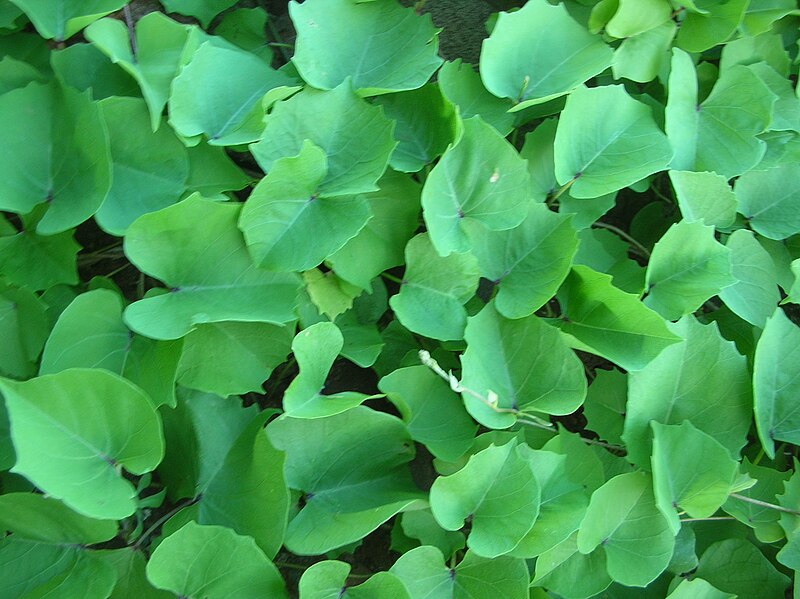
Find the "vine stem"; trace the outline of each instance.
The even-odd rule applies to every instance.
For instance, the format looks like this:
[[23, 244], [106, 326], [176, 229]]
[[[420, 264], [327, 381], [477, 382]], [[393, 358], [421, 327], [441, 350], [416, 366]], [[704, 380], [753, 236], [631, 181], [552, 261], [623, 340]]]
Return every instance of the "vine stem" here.
[[382, 271], [381, 276], [388, 280], [402, 285], [403, 284], [403, 280], [395, 276], [390, 274], [390, 273], [383, 272]]
[[681, 518], [680, 522], [694, 522], [717, 521], [734, 521], [738, 519], [728, 516], [714, 516], [716, 517], [696, 518]]
[[613, 225], [599, 221], [596, 221], [592, 226], [609, 230], [615, 233], [627, 241], [633, 246], [645, 257], [649, 259], [651, 255], [650, 251], [638, 241], [625, 231]]
[[129, 42], [130, 44], [133, 61], [135, 64], [138, 59], [137, 43], [135, 35], [134, 25], [132, 15], [130, 9], [130, 2], [123, 7], [124, 17], [128, 31]]
[[132, 546], [133, 550], [138, 550], [151, 535], [155, 532], [169, 519], [183, 509], [197, 502], [200, 498], [199, 496], [194, 498], [188, 499], [180, 503], [153, 523], [135, 542]]
[[800, 511], [788, 508], [778, 505], [752, 498], [736, 493], [731, 493], [729, 496], [738, 500], [762, 507], [798, 516], [800, 516]]
[[558, 189], [548, 200], [550, 202], [554, 202], [574, 184], [578, 177], [574, 177], [565, 184]]
[[[450, 372], [444, 371], [427, 350], [419, 350], [420, 361], [448, 383], [453, 391], [457, 393], [464, 393], [473, 397], [497, 413], [510, 413], [516, 415], [518, 423], [556, 433], [553, 424], [529, 414], [519, 415], [519, 410], [511, 408], [502, 408], [497, 405], [498, 398], [496, 394], [490, 391], [490, 397], [486, 398], [474, 390], [464, 387], [458, 379]], [[597, 445], [611, 450], [625, 452], [624, 447], [606, 443], [598, 440], [590, 439], [578, 435], [579, 439], [589, 445]]]

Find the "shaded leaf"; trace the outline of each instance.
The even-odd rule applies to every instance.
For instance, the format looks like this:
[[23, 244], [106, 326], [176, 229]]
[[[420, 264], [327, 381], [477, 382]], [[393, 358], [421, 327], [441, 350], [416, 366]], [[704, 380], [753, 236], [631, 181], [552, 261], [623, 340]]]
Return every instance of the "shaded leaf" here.
[[[608, 572], [612, 579], [626, 586], [646, 586], [665, 570], [672, 556], [675, 540], [667, 519], [657, 508], [650, 480], [644, 473], [635, 472], [614, 477], [593, 493], [588, 508], [577, 537], [577, 547], [582, 554], [590, 553], [598, 548], [605, 553]], [[637, 556], [635, 561], [630, 559], [631, 553]]]
[[289, 13], [298, 34], [292, 61], [305, 81], [317, 89], [331, 90], [350, 78], [354, 90], [363, 96], [415, 89], [426, 83], [442, 61], [437, 54], [437, 32], [428, 16], [418, 16], [411, 8], [405, 8], [394, 2], [377, 2], [355, 3], [350, 0], [311, 0], [299, 4], [295, 2], [289, 4]]
[[496, 96], [514, 99], [517, 110], [555, 98], [568, 93], [589, 79], [605, 70], [611, 63], [612, 51], [599, 36], [592, 35], [570, 17], [565, 7], [551, 5], [544, 0], [534, 0], [525, 4], [521, 10], [511, 13], [501, 13], [489, 39], [483, 43], [481, 55], [481, 76], [488, 90]]
[[672, 225], [655, 245], [647, 267], [646, 278], [647, 294], [643, 303], [671, 320], [675, 320], [698, 309], [705, 301], [736, 281], [732, 273], [731, 260], [732, 251], [715, 240], [713, 227], [697, 222], [689, 223], [685, 221]]
[[521, 318], [532, 314], [552, 298], [568, 274], [574, 253], [578, 246], [578, 240], [568, 218], [552, 212], [543, 204], [531, 204], [526, 219], [518, 226], [508, 231], [492, 231], [479, 227], [469, 227], [472, 252], [477, 258], [482, 276], [496, 283], [499, 287], [495, 302], [498, 312], [509, 318]]
[[468, 547], [478, 555], [491, 558], [507, 553], [516, 547], [533, 525], [539, 513], [541, 490], [530, 463], [527, 459], [524, 447], [513, 442], [500, 446], [492, 446], [471, 456], [467, 464], [455, 474], [438, 478], [434, 481], [430, 494], [431, 509], [436, 520], [447, 530], [457, 530], [463, 527], [466, 519], [471, 518], [471, 527], [467, 542]]
[[390, 305], [403, 325], [411, 331], [430, 337], [443, 340], [463, 338], [468, 316], [463, 306], [474, 294], [478, 285], [479, 273], [475, 258], [469, 254], [453, 254], [442, 258], [436, 251], [427, 234], [420, 234], [410, 240], [406, 247], [406, 269], [400, 293], [390, 298]]
[[570, 414], [580, 406], [586, 396], [586, 380], [581, 362], [564, 341], [558, 331], [533, 314], [523, 319], [509, 320], [500, 315], [493, 304], [489, 304], [475, 316], [470, 318], [466, 330], [467, 349], [462, 356], [463, 377], [462, 382], [464, 386], [488, 399], [491, 392], [496, 394], [499, 411], [491, 408], [468, 393], [463, 394], [466, 406], [472, 416], [481, 423], [492, 428], [507, 428], [527, 413]]
[[278, 159], [298, 155], [307, 140], [323, 150], [328, 160], [328, 173], [319, 184], [319, 190], [327, 195], [344, 195], [378, 190], [376, 183], [385, 170], [396, 143], [392, 138], [394, 126], [384, 115], [380, 107], [371, 105], [357, 97], [351, 90], [349, 82], [344, 82], [333, 90], [323, 91], [307, 88], [290, 99], [277, 103], [268, 117], [266, 127], [260, 141], [250, 146], [253, 155], [263, 170], [268, 173]]
[[558, 294], [558, 299], [563, 311], [562, 322], [558, 323], [560, 329], [577, 340], [583, 347], [614, 362], [626, 370], [639, 370], [656, 358], [665, 348], [679, 341], [679, 337], [669, 331], [663, 318], [639, 301], [635, 295], [623, 292], [612, 285], [610, 276], [596, 272], [584, 266], [574, 266]]
[[[153, 553], [146, 567], [147, 579], [155, 586], [183, 596], [193, 596], [200, 592], [209, 599], [221, 599], [230, 598], [253, 599], [267, 597], [288, 598], [284, 583], [277, 569], [256, 545], [252, 538], [238, 535], [230, 529], [218, 526], [203, 526], [190, 522], [162, 541]], [[229, 568], [230, 563], [236, 563], [236, 568]]]
[[[293, 319], [293, 311], [297, 301], [298, 281], [296, 275], [288, 273], [270, 273], [259, 269], [252, 263], [241, 234], [236, 227], [241, 205], [216, 203], [193, 196], [175, 205], [141, 217], [131, 225], [125, 238], [125, 252], [129, 259], [141, 270], [170, 286], [169, 292], [139, 300], [127, 307], [124, 314], [126, 323], [137, 332], [156, 339], [173, 339], [185, 336], [197, 324], [226, 321], [263, 322], [282, 324]], [[204, 222], [202, 230], [195, 227], [197, 222]]]
[[682, 424], [686, 419], [696, 428], [716, 439], [736, 458], [744, 444], [751, 420], [752, 399], [746, 358], [738, 353], [733, 342], [726, 341], [720, 336], [716, 324], [702, 325], [690, 316], [668, 326], [672, 332], [681, 336], [684, 340], [667, 348], [654, 360], [638, 372], [629, 372], [629, 392], [624, 431], [622, 437], [626, 444], [629, 461], [643, 467], [647, 466], [651, 452], [650, 423], [654, 421], [663, 424]]
[[469, 250], [470, 244], [463, 223], [467, 219], [473, 220], [491, 230], [506, 230], [518, 226], [527, 214], [526, 208], [531, 198], [530, 180], [525, 163], [513, 147], [492, 127], [476, 116], [463, 122], [463, 132], [447, 150], [426, 179], [422, 194], [423, 215], [436, 251], [442, 256]]
[[570, 192], [574, 198], [594, 198], [628, 186], [651, 174], [665, 169], [673, 155], [668, 140], [656, 124], [649, 107], [631, 98], [622, 86], [607, 86], [592, 88], [581, 86], [570, 95], [560, 118], [555, 140], [555, 172], [559, 185], [571, 183]]
[[327, 158], [321, 149], [308, 142], [303, 144], [298, 156], [278, 159], [267, 176], [259, 182], [242, 209], [238, 225], [243, 233], [253, 260], [262, 268], [278, 271], [303, 271], [317, 266], [326, 258], [341, 248], [365, 226], [371, 216], [366, 199], [362, 195], [328, 197], [318, 190], [327, 173]]
[[11, 425], [11, 435], [17, 455], [14, 471], [23, 475], [50, 496], [63, 500], [65, 504], [83, 515], [98, 518], [121, 519], [132, 514], [136, 508], [136, 491], [117, 469], [123, 467], [132, 474], [138, 475], [153, 470], [161, 460], [164, 450], [160, 421], [148, 398], [141, 390], [123, 379], [104, 370], [72, 369], [57, 374], [44, 376], [22, 383], [2, 379], [0, 383]]

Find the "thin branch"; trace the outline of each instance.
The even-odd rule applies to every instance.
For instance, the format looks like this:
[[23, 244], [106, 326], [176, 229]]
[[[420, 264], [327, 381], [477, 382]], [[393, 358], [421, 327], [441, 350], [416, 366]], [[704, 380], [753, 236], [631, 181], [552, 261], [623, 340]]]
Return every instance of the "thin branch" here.
[[548, 198], [548, 202], [550, 203], [555, 201], [572, 186], [578, 177], [576, 176], [572, 178], [572, 179], [562, 186], [553, 194]]
[[124, 17], [128, 31], [129, 41], [131, 49], [133, 61], [135, 63], [137, 62], [138, 50], [135, 35], [134, 25], [129, 3], [124, 6], [123, 11]]
[[729, 496], [738, 500], [769, 509], [771, 509], [785, 513], [788, 513], [793, 515], [800, 516], [800, 511], [788, 508], [749, 497], [735, 493], [731, 493]]
[[[464, 387], [458, 379], [450, 372], [444, 371], [427, 350], [419, 350], [420, 361], [448, 383], [454, 392], [470, 395], [497, 413], [508, 413], [516, 415], [518, 423], [556, 433], [553, 424], [531, 414], [521, 413], [519, 409], [509, 408], [502, 408], [497, 405], [499, 399], [495, 392], [489, 391], [489, 398], [485, 397], [471, 389]], [[579, 439], [589, 445], [595, 445], [619, 452], [626, 452], [625, 447], [609, 444], [598, 440], [590, 439], [578, 435]]]
[[680, 522], [693, 522], [716, 521], [734, 521], [738, 519], [728, 516], [717, 516], [719, 517], [695, 518], [681, 518]]
[[291, 61], [292, 57], [288, 51], [293, 46], [284, 42], [274, 23], [273, 15], [268, 15], [267, 22], [267, 27], [273, 39], [274, 47], [278, 48], [285, 62], [288, 63]]
[[592, 226], [606, 229], [615, 233], [627, 241], [631, 245], [635, 247], [643, 256], [649, 259], [651, 255], [650, 251], [638, 241], [625, 231], [613, 225], [599, 221], [596, 221]]
[[381, 272], [381, 276], [390, 281], [394, 282], [398, 284], [403, 284], [403, 280], [395, 276], [385, 272]]
[[200, 498], [200, 496], [194, 498], [188, 499], [180, 503], [171, 510], [162, 516], [145, 531], [141, 535], [132, 546], [133, 550], [138, 550], [151, 535], [161, 528], [162, 525], [173, 516], [183, 509], [197, 502]]

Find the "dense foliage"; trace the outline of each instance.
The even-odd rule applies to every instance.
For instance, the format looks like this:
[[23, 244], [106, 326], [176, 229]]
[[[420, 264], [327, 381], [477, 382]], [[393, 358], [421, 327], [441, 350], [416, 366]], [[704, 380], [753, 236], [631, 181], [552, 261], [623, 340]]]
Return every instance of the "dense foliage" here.
[[310, 0], [272, 4], [226, 0], [163, 0], [157, 12], [140, 0], [0, 0], [0, 534], [1, 598], [388, 599], [781, 598], [800, 567], [800, 317], [800, 103], [796, 90], [799, 12], [796, 0], [529, 0], [481, 18], [479, 65], [439, 53], [440, 30], [430, 18], [437, 0], [403, 6], [395, 0]]

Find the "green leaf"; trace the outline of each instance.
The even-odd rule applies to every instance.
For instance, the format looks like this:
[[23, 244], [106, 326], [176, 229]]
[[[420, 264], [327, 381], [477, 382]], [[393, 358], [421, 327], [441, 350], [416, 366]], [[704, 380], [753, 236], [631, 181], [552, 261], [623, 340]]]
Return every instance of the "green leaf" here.
[[735, 31], [741, 22], [750, 0], [729, 0], [725, 3], [715, 0], [710, 2], [703, 2], [703, 6], [708, 6], [708, 10], [701, 12], [688, 12], [681, 25], [676, 45], [687, 52], [702, 52], [727, 40]]
[[166, 9], [167, 12], [173, 12], [194, 17], [205, 27], [209, 27], [208, 26], [216, 15], [235, 4], [235, 0], [202, 0], [200, 3], [193, 0], [159, 0]]
[[[240, 232], [236, 227], [241, 205], [223, 204], [192, 197], [173, 206], [142, 216], [129, 227], [125, 240], [125, 255], [142, 271], [170, 285], [169, 292], [140, 300], [127, 307], [124, 314], [126, 323], [135, 331], [155, 339], [176, 339], [189, 333], [196, 324], [225, 321], [260, 322], [282, 324], [294, 319], [293, 312], [297, 302], [298, 282], [296, 275], [288, 273], [271, 273], [257, 269], [251, 260]], [[205, 223], [201, 229], [196, 227], [197, 222]]]
[[[14, 89], [18, 89], [26, 87], [29, 83], [36, 82], [44, 84], [48, 81], [47, 77], [31, 64], [16, 59], [9, 55], [5, 55], [0, 62], [0, 92], [5, 93]], [[53, 62], [57, 62], [56, 55], [52, 55]], [[39, 41], [44, 41], [34, 35], [33, 38]]]
[[568, 599], [583, 599], [597, 595], [606, 589], [613, 582], [606, 569], [606, 554], [602, 551], [596, 551], [586, 555], [578, 551], [577, 534], [574, 534], [554, 548], [538, 557], [535, 566], [535, 575], [531, 585], [537, 587], [543, 587], [559, 594]]
[[579, 245], [578, 250], [573, 260], [573, 264], [587, 266], [596, 271], [611, 275], [614, 286], [627, 292], [639, 294], [644, 290], [645, 274], [645, 269], [628, 257], [632, 246], [616, 234], [608, 230], [592, 227], [583, 229], [578, 232]]
[[125, 0], [12, 0], [30, 19], [42, 37], [60, 42], [64, 41], [94, 21], [121, 8], [125, 4]]
[[129, 225], [141, 215], [161, 209], [176, 203], [184, 193], [189, 172], [189, 161], [184, 147], [169, 128], [162, 128], [155, 132], [151, 132], [146, 103], [139, 99], [133, 98], [113, 97], [100, 103], [101, 111], [108, 131], [113, 168], [113, 182], [106, 198], [96, 214], [97, 223], [110, 234], [123, 235]]
[[[593, 493], [584, 519], [577, 536], [577, 545], [580, 553], [587, 554], [599, 549], [605, 553], [608, 573], [614, 581], [627, 586], [646, 586], [665, 570], [672, 556], [675, 540], [668, 521], [656, 506], [651, 483], [647, 475], [641, 472], [633, 472], [614, 477]], [[631, 561], [631, 555], [636, 555], [636, 559]]]
[[666, 599], [734, 599], [738, 596], [718, 590], [706, 581], [700, 578], [684, 579]]
[[723, 71], [708, 96], [700, 103], [698, 99], [697, 74], [690, 55], [674, 48], [668, 86], [669, 94], [665, 114], [665, 129], [675, 154], [670, 166], [674, 170], [712, 171], [729, 178], [739, 175], [754, 167], [766, 153], [766, 143], [755, 136], [767, 129], [776, 97], [748, 67], [735, 66]]
[[115, 96], [129, 96], [134, 97], [139, 95], [139, 88], [137, 83], [133, 78], [93, 45], [85, 43], [76, 43], [52, 53], [50, 61], [57, 78], [63, 84], [82, 92], [90, 89], [94, 100], [100, 100]]
[[406, 269], [400, 293], [390, 298], [390, 304], [400, 322], [411, 331], [437, 339], [446, 340], [463, 338], [468, 316], [463, 306], [474, 294], [478, 286], [479, 274], [475, 258], [469, 254], [453, 254], [442, 258], [436, 251], [427, 234], [420, 234], [410, 240], [406, 247]]
[[413, 539], [418, 539], [422, 545], [431, 545], [437, 548], [448, 558], [452, 557], [455, 553], [465, 547], [465, 535], [459, 531], [447, 531], [442, 528], [435, 519], [430, 509], [403, 512], [401, 519], [402, 532], [407, 536]]
[[551, 5], [544, 0], [534, 0], [525, 4], [521, 10], [510, 13], [501, 12], [490, 37], [483, 43], [480, 63], [482, 79], [488, 90], [496, 96], [514, 99], [516, 111], [569, 93], [574, 89], [610, 66], [613, 52], [598, 36], [592, 35], [570, 17], [565, 7]]
[[[653, 452], [651, 458], [654, 488], [657, 506], [670, 523], [673, 533], [677, 534], [681, 527], [676, 508], [684, 511], [692, 518], [706, 518], [711, 516], [726, 502], [739, 466], [724, 446], [686, 421], [679, 425], [664, 425], [652, 420], [653, 440]], [[685, 464], [693, 464], [693, 468], [686, 468]]]
[[687, 222], [701, 221], [705, 224], [720, 228], [726, 228], [732, 225], [736, 217], [737, 205], [737, 198], [727, 181], [725, 177], [712, 172], [695, 172], [670, 170], [669, 175], [683, 219]]
[[622, 86], [606, 86], [595, 88], [580, 86], [568, 98], [560, 118], [555, 140], [555, 172], [559, 185], [571, 184], [570, 193], [574, 198], [594, 198], [626, 187], [651, 174], [665, 169], [673, 156], [668, 140], [656, 124], [649, 107], [631, 98]]
[[378, 182], [379, 190], [362, 196], [367, 200], [372, 217], [362, 229], [342, 247], [328, 257], [327, 262], [339, 277], [352, 284], [367, 289], [373, 279], [386, 269], [403, 264], [404, 258], [404, 249], [419, 225], [420, 199], [420, 186], [410, 177], [388, 169], [385, 174]]
[[670, 20], [654, 28], [623, 40], [615, 51], [612, 65], [612, 70], [615, 79], [626, 78], [641, 83], [652, 81], [669, 60], [669, 50], [677, 31], [676, 24]]
[[569, 273], [571, 262], [578, 245], [578, 240], [569, 218], [552, 212], [543, 204], [531, 204], [526, 218], [519, 226], [507, 231], [492, 231], [472, 226], [467, 230], [474, 231], [474, 236], [470, 236], [472, 252], [477, 258], [482, 276], [496, 283], [499, 287], [495, 302], [498, 312], [509, 318], [521, 318], [532, 314], [552, 298]]
[[400, 579], [390, 572], [379, 572], [371, 576], [364, 582], [358, 585], [347, 585], [351, 568], [350, 564], [338, 561], [326, 560], [315, 564], [303, 572], [299, 585], [299, 596], [303, 599], [410, 599], [409, 595]]
[[[0, 97], [1, 132], [0, 137], [0, 209], [21, 214], [30, 213], [38, 204], [47, 203], [47, 211], [37, 225], [36, 232], [43, 235], [51, 235], [65, 231], [85, 221], [98, 209], [111, 185], [111, 162], [106, 131], [97, 105], [92, 103], [88, 95], [52, 84], [42, 85], [34, 83], [24, 88], [10, 91]], [[34, 109], [38, 117], [33, 121], [29, 116]]]
[[526, 447], [513, 442], [500, 446], [492, 446], [471, 456], [467, 464], [455, 474], [437, 478], [434, 482], [430, 492], [430, 504], [434, 517], [445, 530], [458, 530], [463, 527], [467, 518], [471, 516], [471, 527], [467, 542], [468, 547], [478, 555], [491, 558], [507, 553], [514, 549], [533, 526], [539, 512], [541, 490], [526, 454]]
[[588, 504], [588, 497], [583, 486], [564, 475], [567, 471], [567, 456], [548, 451], [527, 451], [528, 458], [541, 489], [541, 501], [539, 514], [533, 526], [523, 539], [511, 552], [512, 556], [529, 558], [542, 555], [570, 537], [579, 528]]
[[122, 300], [115, 292], [104, 289], [98, 289], [78, 295], [62, 312], [48, 339], [43, 352], [39, 374], [52, 374], [76, 367], [105, 369], [118, 374], [122, 373], [130, 347], [132, 334], [122, 321]]
[[767, 251], [763, 249], [750, 231], [741, 229], [734, 232], [728, 239], [726, 245], [731, 251], [731, 261], [732, 273], [737, 282], [721, 290], [720, 297], [731, 310], [743, 319], [759, 328], [763, 328], [767, 319], [773, 312], [780, 299], [775, 265]]
[[789, 14], [797, 14], [797, 5], [791, 0], [768, 0], [756, 3], [751, 3], [747, 8], [743, 19], [740, 25], [741, 30], [748, 35], [756, 35], [770, 30], [774, 22]]
[[198, 495], [196, 521], [200, 524], [218, 525], [228, 527], [238, 534], [251, 536], [261, 550], [271, 559], [277, 554], [284, 541], [290, 501], [289, 492], [283, 475], [284, 455], [271, 444], [263, 428], [270, 412], [262, 412], [249, 421], [224, 455], [224, 460], [219, 463], [219, 467], [200, 489]]
[[785, 164], [765, 170], [754, 170], [744, 174], [736, 181], [735, 190], [739, 205], [739, 212], [745, 216], [753, 229], [760, 234], [770, 239], [780, 240], [800, 232], [800, 209], [798, 203], [800, 196], [800, 184], [798, 180], [800, 168], [797, 164]]
[[147, 392], [155, 405], [175, 405], [174, 387], [178, 362], [181, 351], [181, 343], [154, 341], [133, 334], [122, 322], [122, 301], [117, 293], [106, 289], [96, 289], [77, 296], [61, 313], [46, 343], [39, 370], [39, 374], [53, 374], [73, 367], [94, 368], [103, 368], [124, 376]]
[[17, 492], [0, 495], [0, 529], [13, 533], [15, 537], [56, 544], [78, 544], [89, 545], [110, 540], [117, 534], [117, 524], [111, 520], [96, 520], [80, 514], [70, 509], [63, 503], [51, 497], [30, 493]]
[[[146, 567], [147, 578], [155, 587], [168, 590], [180, 596], [202, 596], [211, 599], [253, 599], [267, 597], [284, 598], [288, 597], [284, 583], [277, 569], [256, 545], [252, 538], [238, 535], [230, 529], [218, 526], [203, 526], [190, 522], [162, 541], [153, 553]], [[230, 564], [236, 564], [236, 568], [229, 568]]]
[[618, 7], [609, 21], [605, 26], [605, 32], [609, 35], [616, 38], [628, 38], [652, 30], [670, 19], [672, 15], [672, 8], [667, 0], [618, 0]]
[[417, 172], [443, 153], [456, 136], [458, 123], [454, 107], [443, 95], [438, 85], [428, 84], [416, 90], [381, 96], [376, 99], [376, 103], [382, 106], [387, 117], [396, 122], [394, 134], [399, 143], [390, 160], [391, 167], [401, 172]]
[[158, 590], [147, 581], [145, 572], [146, 560], [142, 552], [126, 548], [98, 552], [97, 555], [116, 570], [117, 581], [111, 594], [107, 599], [127, 599], [131, 597], [136, 597], [140, 599], [171, 599], [173, 595], [164, 591]]
[[563, 312], [562, 320], [557, 326], [590, 351], [606, 358], [627, 370], [640, 370], [657, 357], [664, 349], [680, 340], [678, 336], [669, 331], [663, 318], [640, 302], [635, 295], [623, 292], [612, 285], [610, 276], [596, 272], [584, 266], [574, 266], [558, 294], [558, 299]]
[[323, 91], [307, 88], [290, 99], [277, 103], [266, 120], [267, 124], [260, 141], [250, 146], [253, 155], [263, 170], [268, 173], [278, 159], [298, 155], [307, 140], [323, 150], [328, 159], [328, 172], [319, 185], [319, 191], [329, 196], [353, 194], [378, 190], [376, 183], [383, 173], [396, 144], [392, 136], [395, 125], [383, 115], [383, 110], [360, 99], [351, 90], [349, 81], [330, 91]]
[[[0, 279], [0, 335], [5, 340], [0, 346], [0, 374], [17, 378], [28, 378], [36, 372], [36, 362], [48, 336], [50, 325], [45, 310], [45, 304], [29, 289], [10, 286]], [[0, 464], [5, 463], [0, 458]]]
[[774, 441], [798, 442], [800, 427], [800, 416], [795, 408], [795, 398], [798, 392], [798, 381], [796, 377], [796, 365], [800, 359], [800, 330], [784, 313], [779, 307], [767, 321], [756, 348], [753, 375], [754, 403], [756, 425], [761, 442], [767, 455], [772, 458], [775, 454]]
[[184, 386], [224, 396], [252, 392], [261, 393], [263, 384], [269, 377], [275, 367], [284, 362], [290, 350], [292, 331], [289, 327], [257, 322], [219, 322], [198, 325], [186, 336], [178, 367], [178, 381]]
[[259, 182], [242, 209], [239, 226], [243, 233], [253, 260], [261, 267], [269, 270], [302, 271], [315, 267], [333, 253], [340, 249], [364, 227], [370, 218], [369, 204], [362, 195], [328, 197], [318, 189], [328, 172], [326, 154], [310, 142], [305, 142], [297, 156], [277, 160], [267, 176]]
[[696, 428], [720, 442], [732, 456], [737, 457], [744, 444], [751, 421], [752, 399], [746, 358], [738, 353], [733, 342], [726, 341], [720, 336], [716, 324], [702, 325], [690, 316], [668, 326], [672, 332], [683, 337], [683, 341], [665, 349], [658, 357], [638, 372], [629, 372], [629, 393], [623, 437], [628, 453], [628, 460], [641, 467], [648, 467], [651, 452], [650, 423], [654, 421], [663, 424], [682, 424], [686, 419]]
[[625, 409], [627, 394], [627, 375], [616, 370], [596, 370], [594, 378], [588, 388], [586, 400], [584, 404], [584, 413], [588, 421], [587, 427], [598, 434], [599, 438], [614, 444], [622, 444], [621, 435], [623, 430]]
[[2, 379], [0, 383], [11, 425], [11, 436], [18, 459], [12, 471], [21, 474], [50, 496], [63, 500], [65, 504], [83, 515], [96, 518], [121, 519], [131, 515], [136, 509], [136, 492], [131, 484], [121, 476], [119, 469], [123, 467], [132, 474], [141, 475], [154, 469], [162, 459], [164, 448], [160, 421], [147, 396], [137, 387], [117, 376], [103, 370], [73, 369], [56, 374], [43, 376], [23, 383]]
[[48, 236], [39, 235], [27, 228], [16, 234], [7, 236], [0, 236], [0, 275], [6, 277], [8, 281], [35, 291], [47, 289], [58, 284], [76, 285], [78, 280], [76, 256], [82, 247], [74, 241], [72, 230]]
[[222, 47], [213, 42], [207, 42], [200, 45], [172, 83], [169, 104], [170, 123], [178, 134], [188, 138], [205, 135], [211, 145], [231, 145], [247, 143], [258, 140], [263, 130], [264, 109], [261, 104], [262, 98], [282, 99], [299, 88], [294, 87], [295, 81], [281, 72], [273, 70], [260, 59], [238, 48]]
[[463, 133], [448, 149], [426, 179], [422, 194], [422, 203], [426, 225], [437, 252], [444, 257], [454, 252], [466, 252], [469, 248], [469, 240], [462, 224], [465, 219], [473, 220], [492, 230], [506, 230], [518, 226], [527, 214], [526, 210], [531, 198], [530, 178], [525, 163], [514, 148], [492, 127], [476, 116], [463, 122]]
[[460, 399], [449, 387], [447, 383], [433, 373], [426, 366], [414, 366], [397, 370], [379, 380], [379, 388], [400, 411], [413, 439], [425, 445], [435, 457], [448, 461], [456, 460], [468, 451], [478, 428], [466, 412]]
[[342, 333], [335, 324], [328, 322], [321, 322], [308, 327], [296, 335], [292, 343], [292, 351], [297, 361], [300, 371], [285, 391], [283, 402], [286, 415], [295, 418], [321, 418], [334, 415], [350, 409], [362, 403], [369, 396], [354, 392], [344, 392], [331, 395], [323, 395], [326, 380], [333, 364], [342, 349], [343, 343]]
[[[768, 506], [761, 505], [765, 502], [773, 505], [778, 503], [778, 494], [786, 488], [791, 476], [791, 472], [782, 472], [770, 467], [762, 467], [751, 463], [746, 458], [740, 465], [739, 479], [744, 481], [744, 488], [733, 488], [742, 499], [736, 496], [731, 496], [723, 506], [723, 510], [747, 526], [753, 529], [756, 539], [764, 543], [775, 543], [783, 540], [785, 536], [784, 527], [780, 522], [782, 513]], [[745, 499], [751, 499], [761, 503], [753, 503]]]
[[145, 15], [136, 22], [134, 37], [136, 52], [132, 50], [128, 29], [122, 21], [114, 19], [103, 19], [94, 23], [86, 29], [85, 35], [88, 40], [111, 59], [113, 63], [118, 64], [138, 82], [150, 112], [151, 126], [154, 131], [159, 127], [163, 110], [166, 105], [170, 92], [170, 85], [184, 63], [184, 50], [190, 53], [200, 41], [197, 29], [176, 22], [157, 11]]
[[243, 438], [248, 426], [255, 421], [258, 410], [254, 407], [244, 408], [235, 400], [180, 387], [175, 409], [162, 409], [166, 447], [165, 457], [158, 469], [159, 476], [167, 488], [171, 499], [196, 498], [210, 483], [223, 467], [237, 439]]
[[700, 308], [705, 301], [736, 281], [732, 273], [731, 249], [716, 241], [713, 227], [697, 222], [690, 223], [683, 221], [671, 226], [656, 244], [648, 264], [646, 275], [647, 294], [643, 303], [671, 320], [675, 320]]
[[325, 418], [300, 419], [283, 416], [269, 425], [267, 431], [273, 444], [286, 453], [285, 476], [289, 487], [303, 492], [305, 505], [289, 524], [285, 544], [290, 551], [299, 555], [317, 555], [357, 541], [374, 530], [384, 522], [419, 499], [420, 495], [412, 481], [406, 464], [414, 457], [413, 442], [404, 424], [398, 418], [358, 406], [345, 412]]
[[776, 569], [774, 565], [752, 544], [745, 539], [729, 538], [711, 545], [702, 555], [695, 576], [703, 579], [721, 591], [735, 594], [739, 597], [751, 597], [755, 599], [765, 599], [782, 596], [790, 580]]
[[467, 349], [462, 356], [463, 377], [462, 382], [464, 386], [488, 399], [491, 393], [496, 394], [498, 410], [491, 408], [468, 393], [463, 394], [468, 411], [479, 423], [492, 428], [507, 428], [516, 422], [518, 414], [523, 417], [527, 413], [570, 414], [582, 404], [586, 394], [586, 379], [581, 362], [564, 341], [558, 331], [533, 314], [523, 319], [509, 320], [499, 314], [491, 302], [475, 316], [470, 318], [466, 330]]
[[452, 599], [456, 598], [473, 599], [491, 599], [501, 597], [505, 599], [528, 599], [528, 572], [523, 560], [502, 556], [492, 559], [482, 557], [469, 550], [455, 568], [448, 568], [440, 551], [434, 547], [422, 546], [403, 554], [389, 570], [403, 582], [412, 599]]
[[115, 573], [112, 567], [91, 553], [72, 546], [62, 546], [23, 540], [10, 536], [0, 541], [0, 569], [5, 574], [0, 582], [0, 594], [10, 599], [27, 598], [34, 599], [48, 597], [79, 597], [87, 599], [104, 599], [109, 597], [115, 584]]
[[223, 148], [202, 143], [186, 149], [189, 159], [189, 176], [187, 182], [187, 193], [198, 192], [204, 197], [226, 200], [229, 198], [222, 192], [240, 190], [250, 183], [250, 178], [241, 171], [225, 152]]
[[315, 268], [304, 272], [302, 276], [306, 286], [306, 290], [312, 303], [317, 309], [319, 314], [323, 314], [330, 319], [335, 319], [340, 315], [351, 309], [355, 298], [361, 294], [363, 290], [337, 277], [335, 273], [329, 271], [324, 273], [320, 270]]
[[437, 32], [428, 16], [419, 16], [410, 8], [404, 8], [395, 2], [379, 2], [355, 3], [350, 0], [310, 0], [300, 4], [293, 2], [289, 4], [289, 13], [297, 33], [293, 63], [304, 80], [317, 89], [331, 90], [350, 78], [354, 90], [363, 96], [415, 89], [425, 84], [442, 62], [437, 53]]
[[512, 130], [516, 116], [508, 111], [514, 106], [511, 100], [498, 98], [490, 93], [484, 86], [480, 76], [476, 71], [473, 66], [467, 63], [462, 63], [461, 58], [454, 61], [446, 61], [437, 73], [437, 79], [443, 96], [453, 104], [458, 107], [461, 118], [465, 120], [475, 116], [480, 116], [483, 121], [495, 127], [501, 135], [506, 135]]
[[272, 63], [273, 52], [267, 41], [266, 34], [267, 24], [269, 17], [266, 11], [261, 7], [254, 8], [240, 8], [225, 12], [219, 23], [214, 29], [214, 35], [222, 37], [237, 46], [254, 54], [268, 65]]

